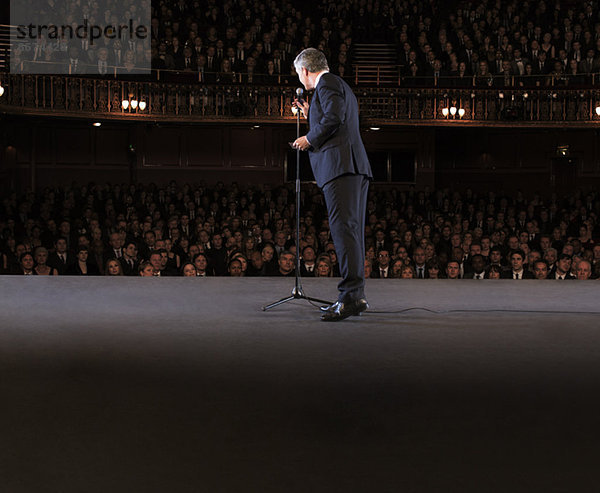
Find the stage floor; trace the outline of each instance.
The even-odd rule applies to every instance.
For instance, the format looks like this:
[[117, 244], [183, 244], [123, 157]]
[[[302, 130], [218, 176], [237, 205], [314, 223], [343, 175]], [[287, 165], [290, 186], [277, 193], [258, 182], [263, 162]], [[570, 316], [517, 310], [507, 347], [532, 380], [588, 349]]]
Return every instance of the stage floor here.
[[[0, 391], [3, 403], [0, 412], [0, 483], [6, 492], [356, 492], [530, 492], [595, 491], [597, 487], [600, 387], [600, 282], [369, 280], [367, 290], [371, 312], [333, 325], [320, 322], [318, 309], [299, 299], [265, 313], [260, 307], [291, 293], [293, 279], [90, 278], [0, 277]], [[324, 299], [336, 297], [336, 279], [304, 279], [305, 294]]]

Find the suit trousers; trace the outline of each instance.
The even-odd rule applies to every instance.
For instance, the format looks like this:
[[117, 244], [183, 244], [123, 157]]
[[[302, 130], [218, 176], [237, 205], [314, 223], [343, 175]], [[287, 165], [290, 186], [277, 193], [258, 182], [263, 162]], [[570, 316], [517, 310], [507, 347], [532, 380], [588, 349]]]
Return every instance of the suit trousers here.
[[338, 285], [339, 295], [338, 300], [345, 302], [357, 300], [364, 297], [364, 271], [365, 249], [364, 237], [366, 217], [366, 208], [369, 184], [369, 180], [366, 176], [358, 174], [348, 174], [335, 178], [324, 185], [322, 189], [324, 194], [328, 213], [330, 231], [335, 246], [342, 279]]

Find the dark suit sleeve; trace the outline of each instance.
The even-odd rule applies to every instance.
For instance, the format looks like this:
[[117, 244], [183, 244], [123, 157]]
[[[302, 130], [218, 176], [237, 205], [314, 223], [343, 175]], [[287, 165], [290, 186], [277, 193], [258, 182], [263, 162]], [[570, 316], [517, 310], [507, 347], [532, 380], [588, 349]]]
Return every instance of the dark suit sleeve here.
[[313, 148], [318, 149], [333, 135], [345, 121], [346, 104], [344, 98], [343, 89], [337, 85], [334, 87], [323, 84], [319, 91], [319, 104], [321, 105], [322, 117], [316, 125], [312, 124], [307, 136], [307, 138]]

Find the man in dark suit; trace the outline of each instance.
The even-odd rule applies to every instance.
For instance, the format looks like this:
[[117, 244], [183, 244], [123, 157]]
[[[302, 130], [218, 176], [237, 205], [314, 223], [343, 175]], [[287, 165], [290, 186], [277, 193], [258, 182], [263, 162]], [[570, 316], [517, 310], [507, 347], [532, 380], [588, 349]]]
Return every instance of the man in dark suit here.
[[360, 134], [358, 104], [353, 91], [341, 78], [330, 73], [325, 55], [317, 49], [307, 48], [296, 57], [294, 64], [300, 81], [308, 91], [315, 89], [310, 105], [306, 101], [297, 100], [293, 103], [309, 121], [309, 132], [295, 141], [293, 147], [302, 150], [308, 150], [312, 168], [317, 184], [323, 191], [327, 208], [331, 233], [337, 254], [342, 279], [338, 286], [339, 294], [337, 302], [324, 308], [323, 321], [339, 321], [353, 315], [358, 315], [369, 307], [364, 294], [364, 261], [365, 257], [364, 236], [366, 206], [369, 182], [372, 177], [372, 172]]
[[138, 270], [139, 262], [137, 258], [137, 253], [138, 251], [136, 243], [132, 241], [128, 241], [125, 245], [122, 250], [122, 255], [119, 259], [123, 270], [123, 274], [126, 276], [134, 276], [138, 275]]
[[64, 275], [76, 261], [74, 254], [67, 249], [67, 241], [65, 237], [60, 237], [55, 241], [54, 250], [49, 256], [46, 264], [57, 270], [59, 275]]
[[513, 250], [510, 255], [510, 261], [512, 268], [502, 273], [501, 276], [502, 279], [535, 279], [535, 277], [529, 270], [525, 270], [523, 266], [525, 257], [524, 251], [520, 250]]

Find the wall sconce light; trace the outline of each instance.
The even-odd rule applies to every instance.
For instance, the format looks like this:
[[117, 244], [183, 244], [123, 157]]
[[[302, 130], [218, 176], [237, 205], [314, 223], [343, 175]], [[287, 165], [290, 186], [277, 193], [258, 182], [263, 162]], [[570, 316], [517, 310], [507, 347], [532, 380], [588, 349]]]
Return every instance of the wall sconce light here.
[[124, 99], [122, 102], [122, 107], [124, 111], [137, 112], [135, 111], [139, 108], [140, 111], [144, 111], [147, 107], [147, 103], [143, 100], [141, 101], [135, 98], [133, 93], [130, 93], [128, 99]]
[[463, 108], [459, 108], [458, 112], [459, 118], [462, 118], [465, 114], [465, 109]]
[[596, 106], [595, 111], [598, 116], [600, 116], [600, 105], [598, 106]]
[[449, 112], [450, 110], [450, 114], [454, 117], [456, 115], [457, 111], [457, 110], [456, 106], [451, 106]]
[[448, 117], [449, 113], [449, 109], [446, 107], [445, 106], [442, 110], [442, 114], [444, 117]]

